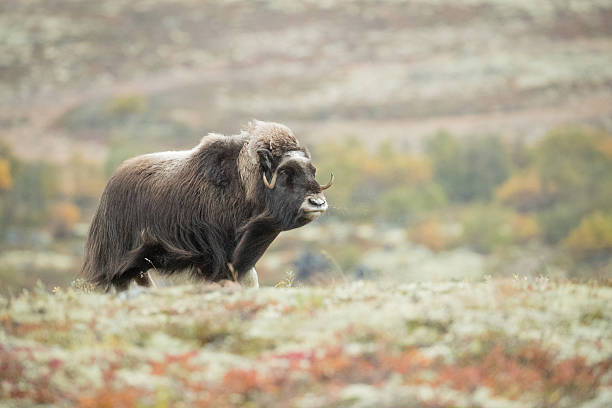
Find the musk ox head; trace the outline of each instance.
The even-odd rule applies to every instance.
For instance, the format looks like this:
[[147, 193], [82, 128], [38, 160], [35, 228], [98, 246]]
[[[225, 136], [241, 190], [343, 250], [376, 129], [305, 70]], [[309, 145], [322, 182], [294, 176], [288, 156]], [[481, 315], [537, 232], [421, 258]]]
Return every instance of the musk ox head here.
[[316, 219], [326, 211], [328, 207], [326, 199], [322, 191], [330, 187], [333, 182], [333, 173], [329, 182], [325, 185], [321, 185], [315, 180], [316, 168], [312, 163], [310, 154], [306, 148], [300, 146], [292, 131], [286, 126], [275, 123], [253, 121], [245, 131], [248, 135], [249, 141], [245, 148], [248, 152], [248, 165], [241, 167], [241, 175], [247, 191], [247, 195], [264, 205], [267, 212], [281, 223], [283, 229], [290, 229], [302, 226]]

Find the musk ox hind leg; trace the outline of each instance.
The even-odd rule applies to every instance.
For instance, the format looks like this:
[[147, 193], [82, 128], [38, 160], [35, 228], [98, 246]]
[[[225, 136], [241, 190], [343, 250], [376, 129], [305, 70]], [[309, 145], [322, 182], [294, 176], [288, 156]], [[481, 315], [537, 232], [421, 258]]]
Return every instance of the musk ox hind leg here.
[[125, 290], [133, 279], [137, 284], [144, 286], [157, 286], [148, 271], [154, 268], [161, 276], [169, 276], [179, 272], [186, 272], [191, 271], [192, 278], [218, 280], [217, 276], [221, 274], [221, 251], [220, 246], [216, 251], [214, 245], [207, 245], [207, 242], [200, 242], [196, 244], [184, 241], [180, 247], [171, 242], [144, 232], [142, 236], [143, 242], [139, 246], [125, 254], [119, 266], [111, 278], [111, 285], [118, 290]]
[[146, 243], [141, 245], [135, 249], [127, 253], [110, 280], [110, 284], [119, 292], [127, 289], [133, 279], [138, 285], [148, 287], [152, 285], [153, 283], [148, 272], [150, 268], [155, 267], [154, 261], [163, 256], [163, 249], [158, 245]]

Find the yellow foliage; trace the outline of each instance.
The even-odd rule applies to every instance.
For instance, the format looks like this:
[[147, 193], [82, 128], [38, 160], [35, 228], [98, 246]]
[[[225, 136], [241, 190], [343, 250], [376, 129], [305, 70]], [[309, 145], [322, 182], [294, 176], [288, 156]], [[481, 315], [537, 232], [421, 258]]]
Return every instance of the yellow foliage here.
[[54, 218], [54, 228], [57, 234], [64, 234], [68, 232], [73, 230], [74, 227], [79, 220], [81, 215], [80, 210], [77, 206], [69, 202], [63, 202], [58, 204], [54, 208], [53, 212]]
[[332, 143], [321, 145], [317, 151], [319, 173], [325, 176], [331, 171], [336, 175], [337, 182], [333, 189], [329, 190], [329, 198], [338, 208], [352, 205], [356, 195], [355, 193], [365, 189], [383, 190], [398, 187], [407, 187], [427, 182], [432, 179], [432, 166], [429, 158], [415, 155], [395, 149], [388, 143], [382, 143], [378, 151], [373, 151], [356, 139], [351, 139], [344, 143]]
[[0, 159], [0, 191], [6, 190], [10, 190], [12, 188], [13, 184], [10, 170], [10, 166], [8, 161], [4, 159]]
[[605, 250], [612, 250], [612, 215], [597, 211], [583, 218], [578, 227], [571, 231], [567, 238], [563, 241], [563, 246], [577, 254], [582, 255], [586, 255], [587, 253]]
[[[337, 181], [333, 188], [326, 192], [330, 202], [334, 202], [336, 206], [346, 206], [350, 204], [353, 192], [362, 181], [363, 175], [362, 166], [368, 156], [368, 154], [364, 147], [357, 141], [353, 140], [346, 144], [334, 143], [326, 144], [321, 147], [317, 156], [318, 172], [324, 178], [333, 172]], [[324, 183], [326, 182], [320, 179], [320, 182]]]
[[63, 195], [71, 197], [78, 196], [97, 199], [103, 190], [105, 185], [105, 180], [103, 176], [103, 172], [99, 164], [87, 161], [83, 156], [76, 155], [71, 158], [68, 166], [60, 174], [61, 179], [60, 188]]
[[406, 184], [415, 184], [430, 181], [432, 178], [432, 167], [430, 161], [425, 157], [417, 157], [404, 154], [393, 155], [391, 159], [383, 163], [384, 175], [392, 180], [399, 181]]
[[424, 246], [434, 251], [440, 251], [446, 248], [447, 242], [443, 229], [439, 221], [434, 219], [430, 219], [419, 224], [412, 230], [410, 235], [413, 242]]
[[410, 185], [430, 181], [433, 173], [430, 161], [427, 157], [423, 157], [415, 156], [405, 152], [397, 151], [389, 141], [381, 143], [378, 155], [370, 157], [379, 162], [378, 170], [380, 176], [386, 184], [395, 185], [399, 184], [404, 185]]
[[106, 106], [108, 113], [116, 115], [122, 115], [133, 114], [144, 111], [146, 107], [147, 103], [146, 97], [139, 95], [121, 95], [109, 101]]
[[598, 151], [604, 154], [607, 158], [612, 159], [612, 138], [609, 137], [602, 140], [598, 143], [596, 147]]
[[542, 193], [542, 185], [539, 175], [533, 172], [517, 175], [510, 178], [497, 189], [496, 195], [497, 199], [506, 204], [519, 204], [520, 202], [534, 198], [538, 196]]
[[539, 225], [535, 217], [531, 216], [517, 214], [512, 217], [511, 224], [514, 236], [517, 241], [522, 242], [538, 236], [540, 231]]
[[363, 170], [366, 176], [368, 175], [373, 176], [380, 174], [382, 166], [380, 160], [377, 160], [377, 158], [370, 156], [369, 157], [365, 157], [363, 163]]

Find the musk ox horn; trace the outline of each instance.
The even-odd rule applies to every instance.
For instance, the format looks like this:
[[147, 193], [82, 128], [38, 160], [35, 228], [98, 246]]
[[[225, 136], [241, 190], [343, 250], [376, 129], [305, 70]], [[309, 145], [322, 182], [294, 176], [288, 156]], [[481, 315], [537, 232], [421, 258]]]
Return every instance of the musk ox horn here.
[[263, 174], [263, 181], [266, 187], [270, 189], [274, 189], [276, 183], [277, 177], [277, 172], [275, 171], [273, 175], [272, 179], [269, 183], [266, 177], [265, 172]]
[[329, 188], [333, 185], [334, 179], [334, 175], [335, 174], [331, 173], [330, 181], [325, 185], [321, 186], [320, 187], [321, 190], [325, 190]]

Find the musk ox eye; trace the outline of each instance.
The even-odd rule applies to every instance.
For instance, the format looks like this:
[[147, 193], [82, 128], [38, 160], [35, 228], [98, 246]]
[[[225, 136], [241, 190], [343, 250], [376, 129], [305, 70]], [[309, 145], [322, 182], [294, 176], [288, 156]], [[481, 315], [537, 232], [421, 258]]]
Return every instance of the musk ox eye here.
[[283, 181], [283, 182], [287, 183], [291, 180], [291, 176], [290, 172], [286, 169], [282, 169], [278, 171], [279, 175]]
[[291, 178], [295, 176], [295, 171], [292, 169], [288, 168], [284, 168], [279, 171], [279, 174], [285, 176], [290, 179]]

